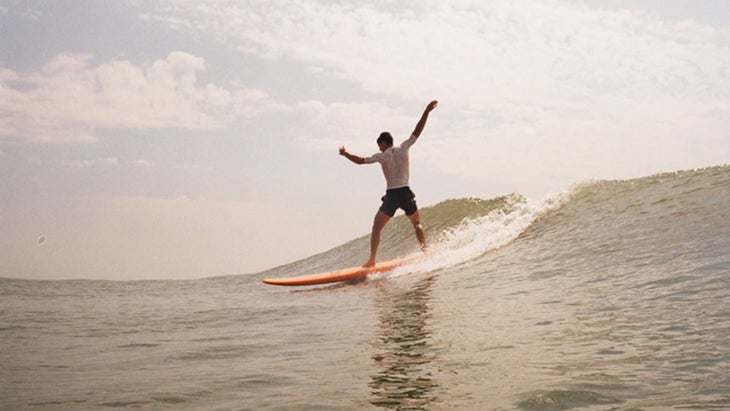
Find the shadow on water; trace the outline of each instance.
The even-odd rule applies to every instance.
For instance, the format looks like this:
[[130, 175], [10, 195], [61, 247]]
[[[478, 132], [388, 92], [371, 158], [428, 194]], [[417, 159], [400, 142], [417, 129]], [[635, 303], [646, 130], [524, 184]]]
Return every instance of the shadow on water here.
[[433, 350], [429, 341], [431, 332], [428, 328], [429, 310], [429, 303], [435, 277], [429, 277], [420, 281], [414, 286], [405, 291], [400, 290], [384, 289], [378, 300], [378, 304], [381, 308], [380, 319], [380, 330], [374, 345], [375, 351], [372, 358], [380, 371], [371, 376], [372, 399], [369, 401], [375, 406], [393, 409], [424, 409], [426, 405], [436, 399], [433, 393], [438, 387], [427, 367], [433, 358]]

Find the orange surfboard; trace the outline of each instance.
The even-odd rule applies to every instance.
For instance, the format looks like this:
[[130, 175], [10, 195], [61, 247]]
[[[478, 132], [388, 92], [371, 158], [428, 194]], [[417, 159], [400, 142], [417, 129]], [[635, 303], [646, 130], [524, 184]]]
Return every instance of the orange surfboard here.
[[377, 264], [371, 267], [352, 267], [335, 271], [285, 278], [271, 278], [263, 279], [263, 282], [267, 284], [287, 286], [297, 286], [322, 284], [360, 279], [365, 278], [368, 274], [392, 270], [397, 267], [406, 264], [415, 260], [414, 256], [377, 263]]

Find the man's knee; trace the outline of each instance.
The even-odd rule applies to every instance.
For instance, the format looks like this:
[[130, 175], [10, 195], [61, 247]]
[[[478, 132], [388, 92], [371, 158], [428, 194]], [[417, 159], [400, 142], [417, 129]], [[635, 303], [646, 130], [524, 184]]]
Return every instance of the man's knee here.
[[374, 219], [372, 228], [373, 232], [378, 232], [383, 229], [386, 224], [387, 224], [391, 217], [381, 211], [379, 211], [376, 215], [375, 219]]

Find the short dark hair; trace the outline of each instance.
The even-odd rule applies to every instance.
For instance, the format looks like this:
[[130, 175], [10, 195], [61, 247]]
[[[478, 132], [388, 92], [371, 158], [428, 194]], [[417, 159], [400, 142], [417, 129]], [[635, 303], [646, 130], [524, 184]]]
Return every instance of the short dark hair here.
[[381, 133], [376, 141], [377, 143], [384, 142], [390, 146], [394, 145], [393, 144], [393, 138], [391, 134], [386, 131]]

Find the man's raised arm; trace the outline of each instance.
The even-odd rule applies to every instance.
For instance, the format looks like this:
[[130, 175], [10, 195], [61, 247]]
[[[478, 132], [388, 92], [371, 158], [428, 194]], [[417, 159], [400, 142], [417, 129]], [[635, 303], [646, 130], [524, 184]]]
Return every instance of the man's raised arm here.
[[428, 118], [429, 113], [438, 105], [438, 101], [433, 99], [426, 107], [412, 134], [417, 137], [419, 137], [425, 126]]

